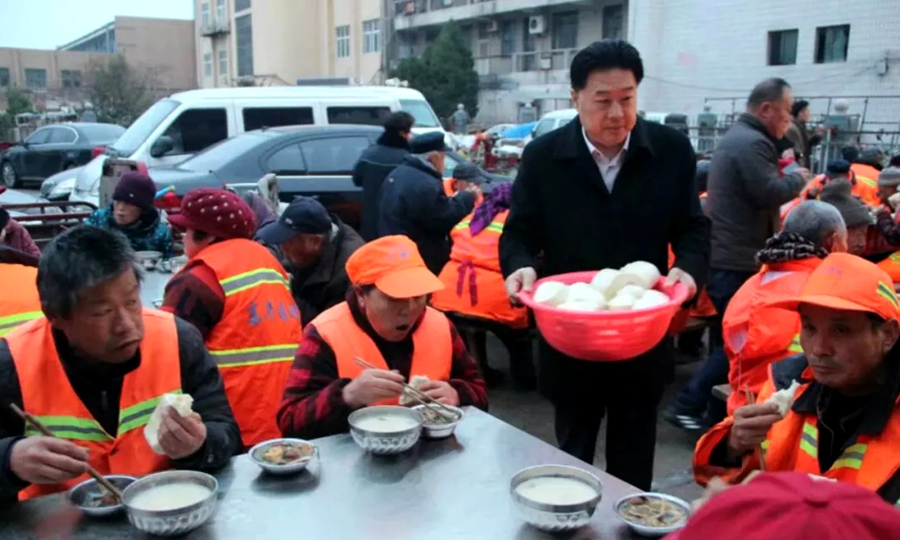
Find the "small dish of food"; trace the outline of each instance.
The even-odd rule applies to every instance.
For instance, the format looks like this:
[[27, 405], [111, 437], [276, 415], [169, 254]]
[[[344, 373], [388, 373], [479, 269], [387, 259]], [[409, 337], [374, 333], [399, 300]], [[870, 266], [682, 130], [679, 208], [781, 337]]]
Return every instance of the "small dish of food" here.
[[146, 270], [154, 270], [162, 259], [162, 253], [158, 251], [138, 251], [134, 253], [137, 260]]
[[[100, 517], [108, 516], [120, 512], [124, 507], [121, 502], [116, 499], [115, 495], [108, 491], [94, 479], [90, 479], [76, 485], [69, 490], [67, 497], [70, 503], [89, 516]], [[133, 477], [122, 475], [110, 475], [103, 477], [121, 491], [137, 480]]]
[[513, 476], [510, 487], [511, 495], [516, 508], [525, 521], [534, 527], [547, 532], [556, 532], [574, 530], [587, 524], [591, 519], [602, 498], [602, 483], [596, 476], [579, 468], [559, 465], [542, 465], [524, 469]]
[[411, 408], [420, 414], [423, 426], [423, 432], [422, 436], [429, 439], [439, 439], [448, 437], [454, 433], [456, 425], [463, 419], [463, 412], [460, 408], [451, 406], [444, 406], [454, 413], [455, 418], [451, 418], [447, 411], [436, 406], [431, 406], [419, 405]]
[[372, 406], [357, 410], [350, 414], [348, 421], [352, 438], [361, 448], [374, 454], [394, 454], [406, 451], [414, 445], [421, 436], [422, 428], [422, 418], [418, 412], [403, 406]]
[[267, 472], [275, 474], [292, 474], [305, 469], [312, 459], [318, 455], [318, 448], [307, 441], [301, 439], [281, 438], [259, 443], [248, 452], [251, 460]]
[[618, 500], [614, 507], [616, 515], [634, 531], [644, 536], [661, 537], [680, 529], [686, 524], [690, 513], [690, 504], [683, 500], [666, 494], [658, 493], [641, 493], [626, 496]]

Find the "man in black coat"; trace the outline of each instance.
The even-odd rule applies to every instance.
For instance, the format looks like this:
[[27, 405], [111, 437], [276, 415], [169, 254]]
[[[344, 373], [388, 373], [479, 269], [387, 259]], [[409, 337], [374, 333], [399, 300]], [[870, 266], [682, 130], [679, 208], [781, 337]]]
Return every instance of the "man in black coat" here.
[[410, 144], [415, 155], [407, 156], [402, 164], [390, 174], [382, 186], [379, 206], [378, 237], [398, 234], [405, 235], [415, 242], [428, 268], [437, 275], [448, 261], [450, 253], [449, 232], [473, 209], [479, 188], [475, 183], [450, 198], [444, 193], [442, 174], [446, 150], [442, 132], [434, 132], [417, 136]]
[[[709, 254], [709, 222], [701, 210], [695, 179], [696, 160], [690, 141], [674, 129], [636, 118], [637, 88], [643, 77], [643, 66], [638, 51], [624, 40], [603, 40], [590, 45], [575, 56], [570, 69], [572, 97], [580, 114], [572, 122], [531, 142], [524, 151], [519, 173], [513, 187], [511, 210], [500, 240], [501, 265], [511, 299], [516, 302], [518, 292], [531, 290], [536, 279], [534, 256], [543, 253], [543, 275], [621, 267], [636, 260], [649, 261], [665, 274], [669, 244], [677, 258], [668, 280], [683, 282], [694, 295], [705, 279]], [[555, 405], [555, 430], [561, 449], [589, 463], [593, 463], [597, 436], [604, 413], [608, 415], [606, 458], [608, 472], [642, 489], [651, 488], [657, 409], [672, 362], [671, 339], [666, 339], [651, 351], [633, 360], [614, 362], [589, 362], [567, 357], [540, 340], [540, 389]]]
[[414, 117], [408, 113], [400, 111], [390, 115], [384, 125], [385, 130], [376, 143], [365, 150], [354, 167], [353, 178], [354, 185], [363, 188], [363, 202], [360, 233], [367, 242], [377, 238], [377, 229], [379, 194], [381, 186], [386, 176], [402, 163], [405, 156], [410, 155], [409, 142], [414, 121]]

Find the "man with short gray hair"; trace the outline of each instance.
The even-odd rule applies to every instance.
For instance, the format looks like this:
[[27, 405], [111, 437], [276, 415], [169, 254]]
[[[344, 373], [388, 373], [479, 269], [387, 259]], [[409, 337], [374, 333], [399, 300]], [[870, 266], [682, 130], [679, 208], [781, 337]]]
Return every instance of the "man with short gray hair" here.
[[[85, 479], [88, 465], [102, 474], [144, 475], [172, 468], [210, 470], [224, 466], [240, 447], [240, 435], [229, 405], [218, 368], [209, 356], [199, 332], [188, 323], [162, 312], [141, 308], [140, 279], [134, 252], [126, 238], [119, 233], [82, 225], [57, 236], [46, 248], [39, 263], [37, 284], [44, 317], [28, 322], [0, 340], [0, 499], [26, 499], [65, 490]], [[185, 417], [170, 407], [164, 410], [158, 433], [158, 449], [151, 449], [143, 431], [163, 394], [185, 394], [193, 397], [192, 412]], [[5, 408], [11, 403], [43, 421], [55, 437], [40, 436]]]

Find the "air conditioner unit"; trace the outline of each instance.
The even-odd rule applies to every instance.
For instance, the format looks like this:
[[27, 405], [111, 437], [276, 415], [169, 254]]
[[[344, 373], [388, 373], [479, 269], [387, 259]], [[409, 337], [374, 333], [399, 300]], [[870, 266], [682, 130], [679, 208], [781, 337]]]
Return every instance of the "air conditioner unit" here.
[[546, 17], [542, 15], [529, 16], [529, 34], [534, 35], [540, 35], [546, 33]]
[[482, 23], [486, 32], [495, 33], [499, 31], [499, 25], [497, 21], [492, 20]]

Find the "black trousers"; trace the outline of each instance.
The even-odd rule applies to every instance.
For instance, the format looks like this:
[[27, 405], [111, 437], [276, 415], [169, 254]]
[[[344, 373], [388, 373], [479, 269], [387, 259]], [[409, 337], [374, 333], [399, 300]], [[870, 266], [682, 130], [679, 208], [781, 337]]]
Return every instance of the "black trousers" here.
[[555, 434], [561, 450], [588, 463], [593, 464], [598, 435], [603, 417], [607, 419], [605, 453], [608, 473], [643, 490], [651, 490], [656, 434], [657, 411], [672, 360], [672, 341], [667, 338], [656, 349], [637, 359], [620, 362], [586, 362], [567, 358], [541, 342], [541, 384], [546, 396], [545, 354], [549, 353], [554, 364], [555, 390], [550, 397], [555, 407]]

